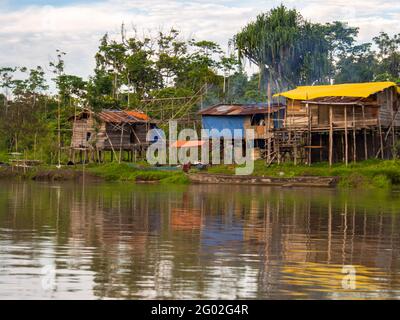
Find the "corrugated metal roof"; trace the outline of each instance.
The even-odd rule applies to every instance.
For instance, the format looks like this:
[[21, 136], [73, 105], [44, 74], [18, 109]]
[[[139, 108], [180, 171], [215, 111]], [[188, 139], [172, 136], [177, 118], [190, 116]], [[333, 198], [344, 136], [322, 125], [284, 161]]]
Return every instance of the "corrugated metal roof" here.
[[156, 121], [150, 119], [148, 115], [140, 111], [134, 110], [106, 110], [108, 109], [103, 110], [99, 113], [96, 113], [89, 109], [84, 109], [83, 111], [76, 115], [70, 117], [69, 120], [80, 119], [85, 115], [89, 115], [91, 114], [105, 122], [118, 123], [156, 123]]
[[146, 122], [150, 122], [150, 121], [149, 117], [145, 114], [139, 111], [131, 111], [109, 110], [102, 110], [98, 115], [101, 120], [105, 122], [118, 123], [129, 123]]
[[218, 115], [238, 116], [258, 114], [264, 114], [276, 112], [281, 109], [285, 108], [285, 106], [281, 104], [271, 104], [269, 109], [267, 104], [263, 103], [264, 104], [220, 104], [209, 107], [198, 112], [198, 114], [203, 115], [214, 115], [214, 116]]
[[129, 115], [134, 117], [138, 119], [145, 120], [145, 121], [149, 120], [149, 116], [146, 114], [142, 112], [138, 111], [127, 110], [123, 112], [127, 113]]

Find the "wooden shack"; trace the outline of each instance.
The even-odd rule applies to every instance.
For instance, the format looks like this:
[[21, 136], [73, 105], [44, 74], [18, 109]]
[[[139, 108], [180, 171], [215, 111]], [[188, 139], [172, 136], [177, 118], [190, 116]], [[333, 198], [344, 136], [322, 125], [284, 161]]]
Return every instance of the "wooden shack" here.
[[[326, 161], [330, 163], [342, 161], [347, 164], [349, 160], [354, 161], [376, 157], [387, 158], [397, 156], [397, 130], [400, 125], [399, 107], [400, 97], [400, 89], [394, 82], [373, 82], [317, 86], [302, 86], [290, 91], [277, 94], [273, 97], [285, 97], [287, 108], [284, 130], [281, 134], [281, 140], [288, 141], [288, 135], [302, 137], [297, 139], [298, 143], [292, 143], [296, 148], [304, 150], [305, 162], [310, 163], [314, 161]], [[275, 136], [279, 141], [279, 133]]]
[[76, 153], [79, 152], [81, 159], [83, 154], [93, 160], [104, 161], [104, 151], [111, 151], [111, 159], [117, 158], [121, 161], [123, 152], [127, 152], [129, 160], [133, 160], [134, 155], [141, 154], [145, 151], [149, 144], [146, 140], [147, 134], [150, 129], [156, 128], [156, 122], [152, 120], [145, 113], [138, 111], [122, 110], [103, 110], [98, 113], [86, 109], [70, 118], [73, 123], [71, 146], [71, 153], [72, 161], [75, 162]]
[[235, 132], [241, 132], [241, 137], [245, 139], [245, 129], [253, 129], [255, 136], [255, 154], [256, 158], [260, 158], [266, 150], [266, 140], [271, 137], [270, 133], [274, 129], [278, 129], [283, 127], [285, 116], [285, 106], [281, 104], [272, 104], [261, 103], [257, 104], [217, 104], [204, 109], [199, 112], [202, 119], [202, 128], [210, 130], [218, 130], [209, 137], [215, 139], [218, 134], [224, 130], [230, 131], [233, 138], [237, 138]]

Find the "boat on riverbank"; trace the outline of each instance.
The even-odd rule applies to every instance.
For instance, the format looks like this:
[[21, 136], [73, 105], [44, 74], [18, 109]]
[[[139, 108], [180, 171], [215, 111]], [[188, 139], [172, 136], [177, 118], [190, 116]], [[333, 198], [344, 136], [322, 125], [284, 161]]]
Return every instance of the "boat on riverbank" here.
[[302, 176], [286, 178], [274, 177], [252, 176], [224, 175], [218, 174], [194, 173], [188, 175], [189, 179], [192, 183], [203, 184], [230, 184], [253, 185], [265, 185], [289, 187], [335, 187], [339, 181], [339, 177]]

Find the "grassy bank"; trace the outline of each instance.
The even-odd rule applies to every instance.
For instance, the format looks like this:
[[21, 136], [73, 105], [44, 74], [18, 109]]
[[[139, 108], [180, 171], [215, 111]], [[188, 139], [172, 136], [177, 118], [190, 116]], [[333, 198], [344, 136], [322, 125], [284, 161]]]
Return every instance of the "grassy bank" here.
[[[310, 166], [300, 165], [296, 166], [290, 163], [286, 163], [279, 165], [274, 164], [269, 167], [266, 166], [264, 161], [259, 160], [255, 162], [253, 175], [258, 176], [281, 177], [286, 178], [305, 176], [336, 176], [340, 178], [339, 187], [364, 188], [388, 188], [394, 186], [400, 186], [400, 160], [371, 160], [355, 163], [351, 163], [347, 167], [343, 164], [335, 164], [331, 168], [325, 163], [318, 163]], [[43, 180], [68, 180], [77, 179], [81, 177], [83, 170], [88, 176], [97, 177], [109, 181], [154, 182], [166, 184], [188, 184], [190, 179], [181, 171], [174, 171], [158, 170], [150, 167], [144, 163], [134, 165], [125, 163], [120, 164], [114, 163], [108, 163], [106, 164], [89, 164], [84, 167], [80, 166], [72, 167], [64, 167], [60, 170], [49, 166], [35, 168], [25, 173], [21, 172], [11, 172], [10, 168], [0, 168], [0, 177], [6, 178], [17, 177], [26, 179]], [[207, 172], [213, 174], [235, 174], [235, 166], [231, 165], [217, 165], [209, 168]]]
[[85, 171], [85, 177], [92, 178], [100, 178], [107, 181], [119, 181], [142, 182], [148, 182], [180, 184], [186, 184], [190, 182], [187, 177], [182, 171], [167, 171], [153, 170], [144, 166], [135, 166], [128, 164], [109, 163], [100, 165], [96, 164], [85, 165], [66, 167], [59, 169], [53, 166], [46, 166], [36, 167], [25, 171], [21, 169], [12, 171], [10, 167], [0, 167], [0, 178], [12, 178], [28, 180], [51, 181], [76, 180], [81, 179]]
[[129, 164], [121, 163], [123, 164], [112, 163], [107, 164], [99, 165], [88, 165], [86, 168], [87, 172], [99, 177], [103, 178], [108, 181], [122, 181], [145, 182], [152, 182], [180, 184], [185, 184], [189, 183], [189, 180], [185, 174], [181, 171], [169, 171], [151, 170], [151, 168], [146, 168], [144, 165], [142, 168], [138, 168]]
[[[359, 187], [366, 188], [370, 187], [385, 188], [395, 185], [400, 185], [400, 160], [370, 160], [349, 164], [347, 167], [343, 164], [335, 164], [331, 167], [326, 163], [317, 163], [310, 166], [300, 165], [295, 166], [293, 163], [275, 164], [267, 167], [263, 160], [256, 160], [253, 175], [258, 176], [286, 177], [311, 176], [336, 176], [340, 178], [339, 186], [344, 187]], [[219, 165], [208, 169], [208, 173], [221, 174], [235, 174], [235, 166]]]

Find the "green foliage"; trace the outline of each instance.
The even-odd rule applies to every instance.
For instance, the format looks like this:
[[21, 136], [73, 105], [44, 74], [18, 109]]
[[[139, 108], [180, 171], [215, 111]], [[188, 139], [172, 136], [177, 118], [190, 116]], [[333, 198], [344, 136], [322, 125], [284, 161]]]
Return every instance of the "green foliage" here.
[[376, 66], [377, 62], [376, 58], [374, 54], [371, 50], [371, 44], [367, 43], [366, 44], [358, 45], [351, 48], [345, 53], [341, 57], [337, 65], [337, 73], [335, 77], [335, 83], [368, 82], [374, 80]]
[[109, 163], [110, 164], [98, 165], [93, 165], [88, 167], [88, 172], [89, 172], [110, 181], [131, 181], [156, 182], [178, 184], [184, 184], [188, 183], [188, 179], [183, 172], [176, 172], [153, 170], [141, 170], [124, 163], [123, 164]]

